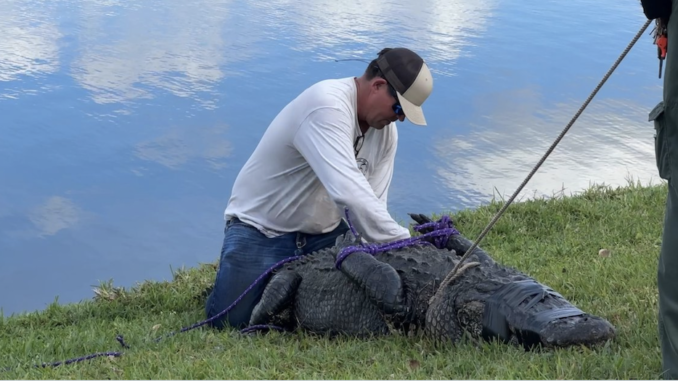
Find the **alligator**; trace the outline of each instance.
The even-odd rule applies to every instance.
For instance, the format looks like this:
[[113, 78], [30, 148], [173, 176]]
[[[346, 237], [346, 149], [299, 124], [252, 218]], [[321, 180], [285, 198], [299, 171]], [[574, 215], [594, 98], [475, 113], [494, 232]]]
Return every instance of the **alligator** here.
[[[450, 235], [442, 248], [423, 242], [375, 254], [359, 250], [345, 257], [337, 270], [337, 258], [343, 249], [360, 247], [359, 238], [350, 230], [337, 239], [335, 246], [306, 255], [275, 270], [251, 316], [250, 326], [276, 326], [286, 331], [301, 329], [314, 333], [363, 337], [396, 333], [423, 336], [438, 342], [457, 343], [465, 337], [477, 342], [498, 340], [504, 343], [522, 346], [527, 350], [534, 347], [551, 348], [599, 345], [615, 337], [615, 327], [602, 317], [589, 314], [577, 308], [559, 293], [516, 269], [499, 264], [478, 245], [464, 262], [454, 278], [437, 294], [440, 284], [471, 247], [473, 243], [460, 233]], [[422, 223], [427, 220], [423, 215], [409, 214], [416, 221]]]

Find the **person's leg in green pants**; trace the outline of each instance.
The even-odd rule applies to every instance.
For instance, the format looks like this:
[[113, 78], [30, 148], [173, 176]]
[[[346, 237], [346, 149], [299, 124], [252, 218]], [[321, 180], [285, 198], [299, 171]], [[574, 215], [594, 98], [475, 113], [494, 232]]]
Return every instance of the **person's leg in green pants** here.
[[658, 327], [662, 358], [663, 378], [668, 379], [678, 379], [678, 187], [678, 51], [678, 0], [673, 0], [672, 11], [668, 26], [668, 45], [664, 78], [664, 88], [663, 113], [660, 106], [655, 112], [655, 126], [657, 130], [657, 165], [660, 176], [668, 181], [668, 192], [666, 204], [663, 234], [658, 269], [658, 284], [659, 302]]
[[659, 312], [659, 334], [662, 353], [662, 367], [664, 379], [678, 379], [678, 258], [678, 211], [678, 191], [673, 180], [669, 180], [669, 190], [667, 200], [663, 239], [660, 256], [658, 270]]

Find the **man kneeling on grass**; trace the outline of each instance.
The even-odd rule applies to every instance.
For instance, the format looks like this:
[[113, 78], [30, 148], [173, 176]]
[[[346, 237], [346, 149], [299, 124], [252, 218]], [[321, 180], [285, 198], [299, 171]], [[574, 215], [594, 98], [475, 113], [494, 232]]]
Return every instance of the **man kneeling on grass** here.
[[[212, 318], [227, 308], [261, 275], [274, 264], [289, 257], [305, 254], [334, 245], [336, 238], [347, 231], [348, 227], [342, 219], [343, 208], [348, 206], [352, 221], [368, 241], [378, 243], [410, 238], [409, 230], [395, 222], [387, 210], [387, 195], [393, 173], [398, 137], [395, 121], [407, 119], [418, 125], [427, 125], [421, 106], [431, 93], [433, 81], [429, 68], [420, 56], [406, 48], [385, 48], [368, 66], [362, 76], [324, 80], [309, 87], [283, 109], [270, 124], [257, 147], [236, 178], [228, 205], [225, 211], [226, 226], [220, 261], [213, 289], [206, 302], [207, 317]], [[260, 281], [230, 312], [210, 322], [219, 329], [227, 323], [236, 328], [246, 327], [255, 304], [259, 301], [267, 280]]]

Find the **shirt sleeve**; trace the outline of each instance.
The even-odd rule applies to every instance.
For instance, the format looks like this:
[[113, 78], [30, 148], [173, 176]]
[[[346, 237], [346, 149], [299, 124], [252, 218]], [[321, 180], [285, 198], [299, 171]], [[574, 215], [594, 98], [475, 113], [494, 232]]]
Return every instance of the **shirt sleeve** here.
[[386, 208], [386, 204], [381, 202], [365, 177], [357, 167], [352, 146], [354, 123], [348, 120], [346, 113], [332, 107], [322, 107], [312, 111], [301, 124], [294, 137], [292, 143], [309, 164], [327, 191], [329, 195], [340, 208], [348, 207], [350, 220], [367, 241], [379, 243], [393, 241], [410, 237], [409, 230], [393, 220]]

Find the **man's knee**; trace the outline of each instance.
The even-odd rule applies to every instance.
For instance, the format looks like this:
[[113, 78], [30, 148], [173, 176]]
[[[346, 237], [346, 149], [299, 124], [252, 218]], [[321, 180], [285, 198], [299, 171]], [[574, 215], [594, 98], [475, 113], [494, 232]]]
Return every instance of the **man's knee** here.
[[257, 289], [252, 289], [246, 294], [247, 298], [243, 297], [238, 302], [234, 303], [242, 293], [246, 291], [247, 285], [242, 285], [249, 280], [248, 274], [254, 266], [247, 261], [248, 256], [253, 256], [258, 254], [249, 252], [247, 243], [260, 238], [255, 230], [251, 229], [240, 223], [230, 223], [225, 230], [221, 253], [212, 289], [206, 300], [205, 311], [207, 318], [211, 319], [208, 324], [213, 327], [220, 329], [228, 325], [239, 327], [248, 321], [246, 303], [251, 300], [252, 296], [256, 296]]
[[222, 329], [228, 326], [239, 329], [247, 326], [253, 309], [263, 293], [264, 286], [267, 279], [263, 279], [256, 285], [250, 288], [246, 285], [239, 282], [230, 282], [229, 279], [216, 279], [228, 285], [225, 291], [223, 287], [219, 289], [215, 288], [208, 297], [205, 307], [205, 313], [211, 327], [218, 329]]
[[247, 293], [245, 298], [240, 299], [237, 297], [233, 299], [233, 295], [214, 295], [210, 297], [225, 299], [225, 303], [221, 303], [217, 301], [208, 302], [206, 306], [206, 315], [209, 321], [209, 325], [216, 329], [221, 329], [228, 327], [239, 329], [245, 328], [249, 323], [250, 317], [256, 303], [260, 298], [263, 292], [263, 288], [253, 288]]
[[227, 325], [238, 328], [244, 328], [249, 322], [251, 313], [261, 296], [270, 277], [267, 271], [276, 263], [295, 254], [296, 246], [292, 234], [274, 238], [268, 238], [262, 234], [255, 228], [241, 222], [237, 222], [226, 229], [224, 241], [220, 260], [215, 278], [213, 289], [207, 299], [205, 308], [208, 319], [213, 319], [209, 324], [216, 328], [222, 328]]

